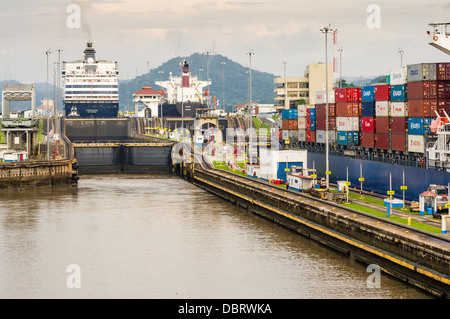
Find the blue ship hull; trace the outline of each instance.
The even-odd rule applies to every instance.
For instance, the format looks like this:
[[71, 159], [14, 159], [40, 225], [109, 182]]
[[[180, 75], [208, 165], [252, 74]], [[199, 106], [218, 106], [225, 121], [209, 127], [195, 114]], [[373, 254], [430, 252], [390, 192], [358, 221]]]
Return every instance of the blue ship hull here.
[[[348, 157], [329, 155], [330, 182], [336, 183], [338, 181], [346, 180], [348, 166], [349, 179], [352, 188], [360, 189], [360, 164], [362, 167], [363, 187], [363, 191], [370, 191], [387, 196], [390, 186], [390, 173], [392, 177], [392, 188], [395, 192], [394, 198], [403, 198], [403, 190], [399, 190], [403, 183], [403, 171], [405, 178], [405, 184], [408, 188], [405, 192], [405, 199], [411, 201], [418, 201], [421, 193], [427, 190], [430, 184], [444, 185], [447, 186], [450, 181], [450, 173], [448, 172], [400, 165], [356, 159]], [[312, 168], [314, 164], [319, 176], [325, 176], [326, 166], [326, 158], [325, 154], [321, 154], [308, 152], [308, 166]]]
[[118, 114], [119, 106], [118, 100], [117, 102], [101, 101], [93, 101], [85, 102], [81, 101], [73, 102], [69, 102], [65, 101], [64, 104], [65, 116], [71, 116], [72, 108], [75, 107], [79, 117], [82, 118], [117, 118]]

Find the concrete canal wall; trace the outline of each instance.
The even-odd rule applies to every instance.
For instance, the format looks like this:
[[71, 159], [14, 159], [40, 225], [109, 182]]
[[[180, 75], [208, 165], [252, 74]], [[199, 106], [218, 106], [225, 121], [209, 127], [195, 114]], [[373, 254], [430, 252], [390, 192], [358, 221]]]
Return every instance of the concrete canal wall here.
[[271, 185], [263, 186], [246, 178], [231, 178], [225, 174], [203, 169], [192, 169], [192, 165], [185, 163], [183, 167], [178, 164], [172, 170], [184, 178], [209, 191], [252, 212], [282, 225], [356, 259], [364, 263], [377, 265], [384, 271], [400, 279], [441, 297], [450, 298], [450, 255], [449, 244], [442, 235], [430, 236], [420, 233], [416, 233], [413, 228], [406, 230], [356, 214], [350, 209], [344, 209], [339, 206], [331, 206], [316, 199], [307, 198], [298, 193], [294, 194], [278, 188], [268, 189]]
[[75, 160], [56, 160], [54, 161], [41, 161], [35, 162], [31, 161], [25, 162], [0, 163], [0, 188], [47, 185], [66, 184], [77, 183], [78, 165]]

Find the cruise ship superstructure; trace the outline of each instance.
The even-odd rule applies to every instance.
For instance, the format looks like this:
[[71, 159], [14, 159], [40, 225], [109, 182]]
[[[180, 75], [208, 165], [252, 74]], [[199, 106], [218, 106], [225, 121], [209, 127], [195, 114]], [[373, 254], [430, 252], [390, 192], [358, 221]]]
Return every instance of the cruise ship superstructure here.
[[92, 42], [88, 42], [85, 50], [83, 59], [69, 62], [63, 62], [62, 67], [62, 75], [64, 83], [63, 99], [65, 115], [71, 117], [75, 116], [83, 118], [113, 118], [117, 117], [119, 106], [119, 100], [118, 77], [119, 71], [117, 62], [96, 59], [95, 55], [96, 51], [93, 47]]

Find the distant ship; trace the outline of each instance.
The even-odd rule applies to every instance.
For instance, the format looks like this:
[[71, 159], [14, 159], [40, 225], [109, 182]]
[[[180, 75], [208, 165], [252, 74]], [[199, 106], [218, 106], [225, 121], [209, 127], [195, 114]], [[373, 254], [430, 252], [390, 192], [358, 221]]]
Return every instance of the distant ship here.
[[62, 76], [64, 80], [64, 86], [63, 97], [65, 116], [70, 117], [93, 118], [114, 118], [118, 116], [119, 102], [118, 77], [119, 71], [117, 62], [101, 60], [97, 60], [95, 56], [96, 52], [92, 46], [92, 42], [88, 42], [84, 54], [84, 59], [68, 62], [63, 62], [62, 67]]
[[210, 98], [208, 89], [204, 90], [203, 89], [212, 83], [209, 81], [200, 81], [197, 77], [190, 74], [188, 61], [184, 60], [181, 64], [182, 73], [181, 77], [174, 76], [170, 73], [168, 81], [156, 81], [155, 84], [165, 88], [164, 97], [164, 101], [162, 107], [162, 117], [185, 118], [192, 118], [196, 116], [196, 110], [200, 108], [207, 108], [208, 106], [207, 102]]

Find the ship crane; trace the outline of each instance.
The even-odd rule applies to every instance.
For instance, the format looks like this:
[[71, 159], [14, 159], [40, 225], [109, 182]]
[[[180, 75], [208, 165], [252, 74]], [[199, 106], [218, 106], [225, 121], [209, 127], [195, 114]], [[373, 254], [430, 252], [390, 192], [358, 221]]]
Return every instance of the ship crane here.
[[430, 45], [447, 54], [450, 55], [450, 34], [448, 31], [448, 26], [450, 26], [450, 22], [446, 23], [430, 23], [429, 26], [433, 27], [433, 31], [428, 31], [427, 33], [430, 37], [429, 43]]

